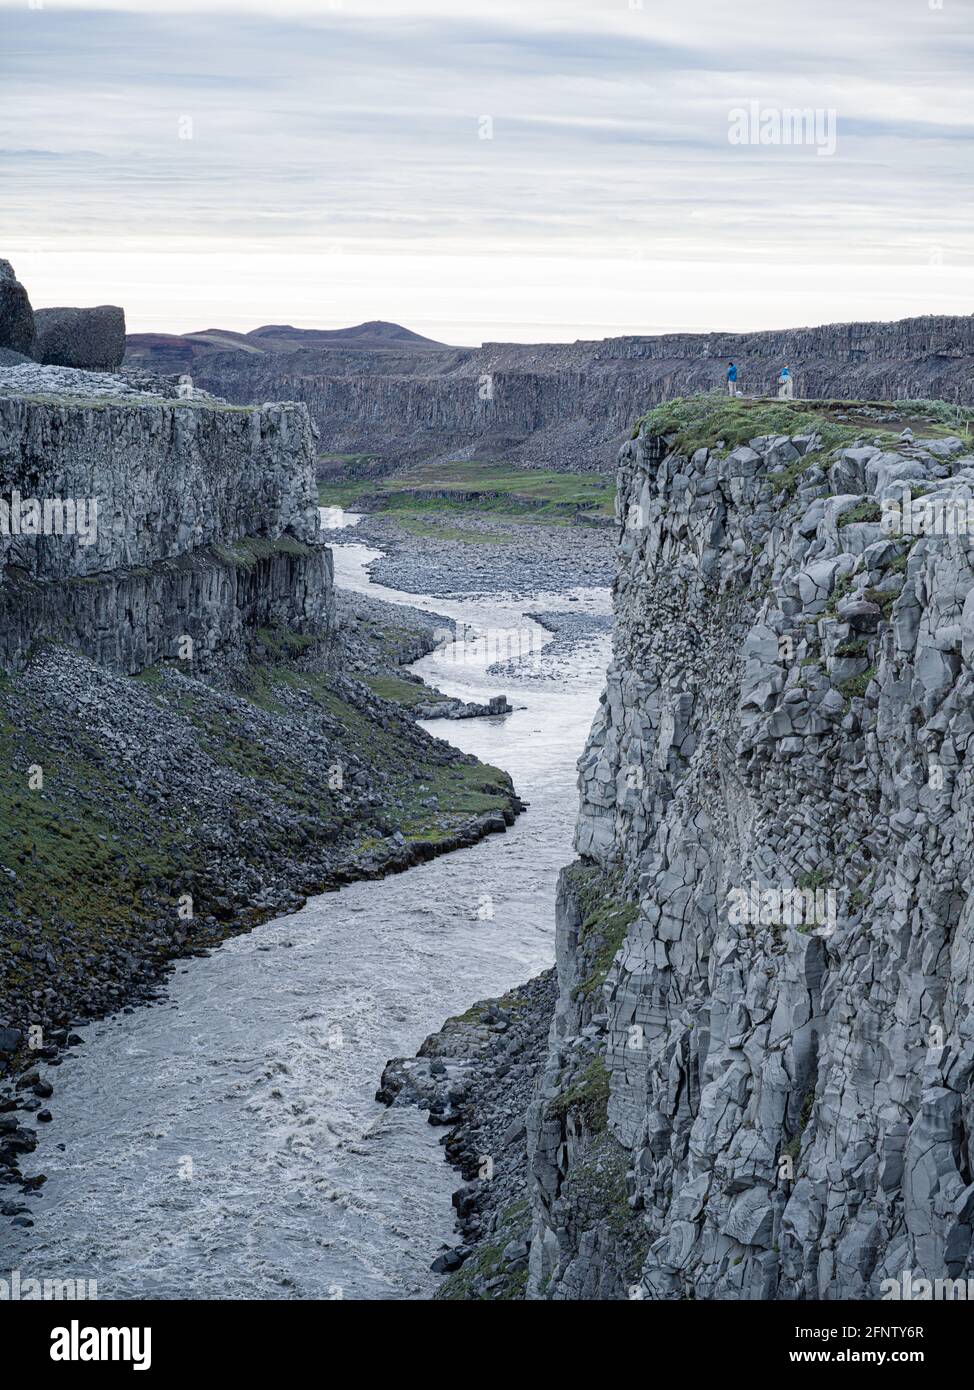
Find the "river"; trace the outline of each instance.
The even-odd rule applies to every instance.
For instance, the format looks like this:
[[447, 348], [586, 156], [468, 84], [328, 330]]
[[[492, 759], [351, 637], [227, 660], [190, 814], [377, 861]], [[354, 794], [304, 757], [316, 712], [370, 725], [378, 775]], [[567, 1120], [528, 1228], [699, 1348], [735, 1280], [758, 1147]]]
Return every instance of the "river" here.
[[[553, 895], [558, 869], [570, 859], [576, 805], [575, 772], [603, 682], [608, 642], [584, 649], [550, 683], [487, 676], [485, 668], [509, 642], [548, 640], [523, 612], [566, 608], [564, 595], [465, 603], [399, 593], [371, 583], [366, 566], [379, 552], [351, 543], [333, 547], [338, 586], [438, 613], [466, 624], [462, 640], [429, 655], [412, 668], [450, 694], [481, 700], [504, 689], [517, 709], [505, 718], [429, 724], [434, 733], [510, 772], [529, 809], [508, 832], [384, 880], [353, 884], [177, 966], [161, 1003], [89, 1025], [61, 1067], [48, 1068], [53, 1116], [23, 1171], [48, 1175], [41, 1198], [31, 1198], [33, 1229], [7, 1228], [7, 1264], [25, 1277], [96, 1279], [99, 1298], [396, 1299], [429, 1297], [439, 1283], [428, 1267], [440, 1244], [455, 1242], [450, 1196], [459, 1179], [443, 1160], [440, 1131], [413, 1109], [385, 1109], [373, 1097], [388, 1057], [409, 1054], [450, 1015], [521, 982], [553, 963]], [[609, 612], [607, 591], [578, 589], [576, 609]]]

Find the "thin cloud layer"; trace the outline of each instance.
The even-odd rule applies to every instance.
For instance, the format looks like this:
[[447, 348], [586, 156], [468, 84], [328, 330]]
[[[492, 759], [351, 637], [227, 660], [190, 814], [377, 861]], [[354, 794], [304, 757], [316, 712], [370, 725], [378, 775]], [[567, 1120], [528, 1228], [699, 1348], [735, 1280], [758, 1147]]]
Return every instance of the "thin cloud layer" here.
[[[745, 327], [801, 321], [818, 282], [825, 306], [839, 267], [888, 268], [888, 288], [869, 295], [877, 318], [901, 313], [905, 293], [933, 311], [968, 312], [972, 304], [970, 63], [974, 46], [972, 6], [959, 0], [853, 0], [813, 4], [727, 3], [496, 3], [471, 11], [432, 2], [212, 6], [203, 12], [160, 0], [159, 5], [0, 5], [0, 179], [0, 252], [14, 260], [40, 304], [88, 290], [105, 253], [130, 269], [129, 321], [169, 329], [204, 326], [231, 294], [237, 328], [267, 317], [303, 322], [392, 316], [398, 303], [422, 332], [436, 326], [422, 307], [445, 280], [462, 296], [461, 267], [485, 261], [498, 267], [489, 326], [461, 302], [435, 319], [456, 338], [592, 336], [600, 328], [594, 265], [605, 289], [604, 331], [653, 331], [658, 327]], [[359, 312], [343, 286], [324, 304], [318, 283], [263, 315], [275, 267], [286, 261], [335, 283], [354, 256], [375, 268]], [[666, 265], [698, 263], [716, 301], [705, 323], [691, 285], [677, 324], [654, 307], [669, 287]], [[811, 108], [832, 124], [831, 146], [763, 140], [782, 108]], [[174, 296], [152, 288], [171, 276], [177, 257], [188, 294], [202, 296], [191, 321], [173, 322]], [[767, 291], [767, 267], [792, 268], [795, 294]], [[556, 322], [551, 322], [552, 261], [568, 266]], [[748, 322], [736, 322], [740, 284], [753, 286]], [[733, 112], [745, 113], [749, 139], [730, 143]], [[721, 302], [721, 270], [734, 281], [735, 301]], [[633, 285], [632, 323], [623, 308], [626, 271]], [[235, 287], [221, 279], [243, 264], [253, 268]], [[96, 298], [121, 299], [108, 279]]]

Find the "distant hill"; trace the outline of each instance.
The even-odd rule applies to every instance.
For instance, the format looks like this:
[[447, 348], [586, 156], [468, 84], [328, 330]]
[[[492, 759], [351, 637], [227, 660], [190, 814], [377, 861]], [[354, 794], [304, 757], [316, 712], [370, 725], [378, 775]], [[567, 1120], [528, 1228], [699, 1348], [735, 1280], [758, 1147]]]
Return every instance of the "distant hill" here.
[[334, 329], [305, 329], [287, 325], [264, 325], [246, 333], [218, 328], [210, 328], [181, 335], [146, 333], [128, 335], [126, 361], [131, 366], [139, 366], [162, 372], [188, 370], [213, 353], [235, 351], [252, 354], [290, 352], [308, 348], [352, 348], [372, 351], [390, 349], [398, 351], [441, 349], [446, 346], [399, 325], [384, 321], [370, 321], [346, 328]]
[[245, 335], [248, 341], [282, 350], [307, 347], [347, 345], [362, 348], [379, 349], [385, 347], [400, 348], [411, 345], [423, 348], [442, 347], [446, 345], [411, 331], [400, 325], [384, 321], [370, 321], [352, 327], [332, 330], [301, 329], [286, 325], [269, 325], [258, 328]]

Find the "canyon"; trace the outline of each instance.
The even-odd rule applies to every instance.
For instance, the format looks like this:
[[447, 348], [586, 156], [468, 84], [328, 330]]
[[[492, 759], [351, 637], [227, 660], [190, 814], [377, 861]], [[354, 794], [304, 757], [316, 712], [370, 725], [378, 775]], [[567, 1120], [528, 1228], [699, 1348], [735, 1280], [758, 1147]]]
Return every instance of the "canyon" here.
[[[454, 1197], [462, 1243], [442, 1259], [441, 1299], [876, 1300], [917, 1280], [970, 1279], [974, 1261], [970, 1151], [974, 1046], [969, 1023], [971, 936], [969, 709], [974, 673], [974, 541], [963, 524], [974, 488], [972, 439], [913, 410], [697, 401], [664, 404], [644, 417], [620, 455], [614, 645], [605, 690], [580, 762], [576, 857], [557, 884], [555, 997], [546, 978], [477, 1005], [430, 1037], [414, 1059], [393, 1059], [383, 1076], [383, 1100], [427, 1108], [434, 1123], [454, 1125], [446, 1150], [465, 1181]], [[956, 517], [939, 531], [909, 524], [922, 516]], [[520, 1072], [540, 1068], [526, 1106]]]
[[738, 363], [740, 389], [748, 396], [774, 395], [781, 365], [790, 365], [798, 397], [824, 399], [888, 400], [930, 398], [962, 404], [974, 404], [974, 317], [917, 317], [888, 323], [855, 323], [765, 332], [629, 336], [561, 344], [486, 343], [474, 349], [435, 344], [394, 324], [376, 323], [325, 332], [270, 325], [243, 335], [217, 329], [187, 335], [129, 334], [125, 365], [190, 376], [195, 384], [231, 401], [296, 400], [306, 403], [318, 431], [321, 456], [344, 456], [322, 465], [330, 473], [349, 456], [378, 474], [423, 457], [484, 458], [573, 471], [610, 470], [634, 420], [650, 406], [666, 399], [724, 389], [728, 360]]
[[[114, 1040], [120, 1009], [160, 1001], [159, 984], [174, 959], [201, 957], [172, 997], [201, 1019], [221, 986], [219, 942], [265, 922], [268, 935], [226, 954], [237, 1014], [247, 1018], [260, 951], [300, 947], [307, 977], [322, 980], [360, 955], [373, 982], [397, 940], [398, 900], [416, 931], [429, 904], [389, 894], [366, 953], [357, 930], [376, 880], [509, 830], [514, 874], [443, 870], [441, 913], [457, 915], [457, 893], [480, 926], [460, 925], [469, 974], [441, 982], [444, 1008], [467, 1006], [378, 1076], [378, 1048], [400, 1036], [358, 974], [347, 1007], [360, 1043], [334, 1066], [353, 1088], [334, 1162], [353, 1229], [375, 1195], [358, 1184], [407, 1160], [428, 1176], [420, 1207], [432, 1222], [430, 1152], [407, 1112], [428, 1111], [463, 1182], [454, 1197], [461, 1243], [430, 1250], [442, 1300], [874, 1300], [889, 1283], [974, 1274], [974, 1187], [970, 1165], [972, 1089], [969, 709], [974, 683], [974, 550], [964, 522], [974, 502], [964, 319], [792, 334], [774, 350], [867, 352], [820, 400], [773, 401], [691, 394], [658, 403], [644, 380], [640, 414], [610, 391], [584, 448], [606, 447], [619, 423], [613, 651], [581, 759], [574, 860], [553, 879], [566, 793], [541, 774], [547, 741], [578, 725], [596, 684], [570, 667], [550, 687], [527, 674], [507, 713], [461, 720], [460, 746], [513, 757], [544, 793], [527, 817], [509, 774], [433, 737], [416, 718], [445, 706], [492, 709], [487, 657], [445, 698], [401, 666], [420, 657], [441, 677], [443, 622], [467, 621], [455, 585], [466, 546], [487, 628], [531, 619], [520, 601], [491, 599], [492, 576], [513, 573], [492, 513], [458, 531], [453, 510], [401, 535], [391, 556], [339, 544], [345, 592], [321, 531], [315, 486], [326, 438], [318, 398], [255, 406], [216, 398], [222, 352], [161, 378], [141, 363], [113, 376], [19, 362], [0, 374], [0, 471], [6, 492], [99, 500], [96, 536], [2, 535], [4, 802], [0, 1035], [8, 1077], [0, 1150], [5, 1178], [29, 1197], [46, 1175], [27, 1171], [53, 1075], [83, 1018], [107, 1018], [69, 1118], [83, 1144], [100, 1144], [84, 1095], [134, 1084]], [[348, 1276], [355, 1297], [429, 1295], [415, 1221], [405, 1251], [387, 1252], [401, 1218], [381, 1204], [365, 1247], [349, 1236], [349, 1265], [312, 1260], [305, 1295]], [[377, 352], [426, 363], [441, 350], [370, 324], [361, 344], [291, 349], [292, 330], [274, 329], [272, 357], [339, 355], [356, 368]], [[362, 564], [420, 583], [441, 538], [451, 558], [412, 613], [393, 589], [370, 608]], [[269, 1041], [299, 1026], [302, 992], [282, 959], [273, 996], [256, 1008]], [[289, 1268], [267, 1221], [267, 1267], [234, 1266], [234, 1290], [271, 1296]], [[312, 1110], [325, 1035], [314, 1025], [292, 1114]], [[481, 886], [522, 899], [498, 955]], [[54, 1154], [58, 1240], [73, 1250], [73, 1196]], [[546, 835], [544, 905], [530, 876], [532, 815]], [[414, 445], [427, 457], [436, 447], [417, 372]], [[358, 1161], [373, 1126], [397, 1137], [376, 1168]], [[262, 396], [267, 353], [234, 347], [258, 375], [231, 389]], [[548, 910], [554, 915], [554, 968], [518, 985], [517, 966], [544, 966]], [[103, 1252], [126, 1293], [143, 1277], [121, 1250]], [[546, 431], [540, 412], [506, 437], [530, 453]], [[243, 1039], [231, 1028], [216, 1063], [229, 1086]], [[584, 599], [597, 635], [598, 590], [577, 589], [539, 612]], [[580, 517], [554, 511], [546, 520], [568, 547]], [[271, 1113], [283, 1093], [275, 1060], [259, 1104]], [[164, 1086], [143, 1097], [151, 1126], [172, 1102]], [[437, 998], [425, 988], [410, 1033], [437, 1016]], [[856, 371], [892, 402], [853, 400]], [[193, 1052], [180, 1060], [180, 1088], [202, 1086]], [[527, 548], [542, 515], [508, 517]], [[670, 360], [651, 348], [629, 359], [651, 373]], [[249, 1170], [247, 1126], [241, 1122], [234, 1172]], [[319, 1105], [322, 1129], [344, 1093], [332, 1086]], [[560, 368], [551, 389], [585, 411]], [[721, 352], [679, 370], [722, 373]], [[329, 893], [359, 880], [358, 894], [329, 909]], [[588, 527], [594, 574], [605, 527]], [[470, 1004], [474, 980], [503, 988]], [[302, 1198], [318, 1231], [315, 1180]], [[164, 1056], [166, 1027], [143, 1033]], [[369, 1078], [390, 1118], [375, 1120]], [[402, 955], [398, 991], [417, 966]], [[165, 1276], [179, 1289], [182, 1255]]]
[[[320, 534], [311, 421], [303, 404], [242, 407], [90, 371], [17, 363], [0, 367], [0, 488], [8, 505], [0, 532], [0, 861], [0, 1076], [27, 1088], [20, 1100], [36, 1111], [34, 1061], [55, 1062], [78, 1022], [153, 996], [170, 963], [352, 879], [389, 874], [508, 827], [521, 807], [508, 777], [425, 732], [407, 706], [375, 692], [400, 687], [399, 666], [437, 645], [436, 623], [420, 614], [355, 606], [335, 594], [331, 553]], [[20, 1183], [19, 1158], [32, 1144], [28, 1130], [0, 1133], [0, 1177]], [[85, 532], [63, 528], [68, 500], [87, 517]], [[440, 693], [417, 682], [406, 693], [435, 702]]]

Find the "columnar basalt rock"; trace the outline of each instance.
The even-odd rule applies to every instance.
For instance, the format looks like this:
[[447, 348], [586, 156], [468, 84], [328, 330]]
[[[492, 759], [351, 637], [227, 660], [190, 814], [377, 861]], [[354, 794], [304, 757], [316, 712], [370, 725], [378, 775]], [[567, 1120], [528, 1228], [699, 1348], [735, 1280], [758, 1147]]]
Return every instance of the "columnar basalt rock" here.
[[20, 358], [29, 358], [33, 355], [36, 336], [35, 319], [27, 291], [17, 279], [14, 270], [9, 261], [0, 258], [0, 354], [10, 354]]
[[176, 639], [190, 636], [199, 661], [265, 625], [280, 623], [300, 633], [328, 635], [334, 623], [330, 554], [319, 541], [311, 427], [303, 405], [277, 405], [248, 409], [192, 400], [168, 400], [135, 394], [53, 395], [50, 389], [21, 394], [9, 383], [26, 369], [16, 369], [0, 387], [0, 494], [4, 523], [0, 528], [0, 664], [20, 665], [41, 640], [65, 640], [96, 659], [131, 673], [161, 659], [177, 657]]
[[35, 312], [37, 339], [34, 355], [42, 363], [82, 369], [113, 372], [121, 365], [126, 345], [124, 309], [114, 305], [101, 305], [88, 308], [61, 307], [40, 309]]
[[[974, 1071], [970, 839], [974, 780], [965, 755], [974, 726], [974, 448], [943, 429], [878, 431], [854, 411], [768, 434], [756, 409], [753, 436], [733, 446], [678, 434], [665, 410], [650, 416], [622, 453], [619, 474], [620, 553], [614, 662], [580, 769], [582, 794], [577, 843], [583, 861], [564, 877], [558, 909], [559, 997], [545, 1086], [530, 1118], [535, 1218], [528, 1297], [574, 1298], [600, 1285], [609, 1297], [753, 1299], [882, 1298], [886, 1279], [974, 1277], [974, 1189], [969, 1160]], [[578, 874], [605, 875], [631, 914], [604, 979], [597, 975], [598, 1011], [582, 1015]], [[579, 1161], [590, 1163], [598, 1127], [574, 1101], [593, 1056], [608, 1070], [601, 1121], [625, 1157], [625, 1194], [587, 1225], [579, 1220]], [[619, 1222], [637, 1219], [645, 1236], [639, 1269], [619, 1256]]]

